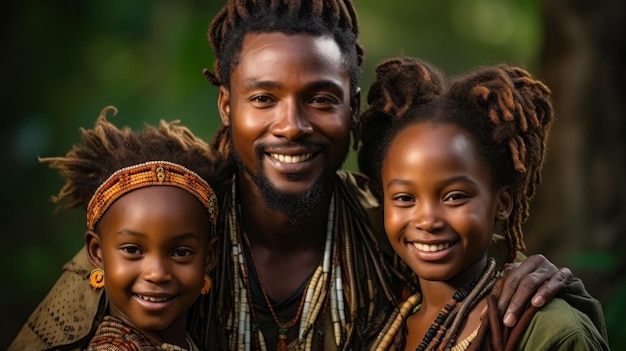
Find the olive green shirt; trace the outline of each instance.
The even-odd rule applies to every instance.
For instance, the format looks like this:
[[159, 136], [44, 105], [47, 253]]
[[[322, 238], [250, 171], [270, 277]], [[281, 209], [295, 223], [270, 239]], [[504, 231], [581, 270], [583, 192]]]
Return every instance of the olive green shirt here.
[[556, 351], [609, 350], [607, 342], [594, 325], [588, 316], [570, 306], [567, 302], [559, 298], [555, 298], [543, 307], [537, 311], [525, 332], [517, 347], [517, 350], [551, 350]]

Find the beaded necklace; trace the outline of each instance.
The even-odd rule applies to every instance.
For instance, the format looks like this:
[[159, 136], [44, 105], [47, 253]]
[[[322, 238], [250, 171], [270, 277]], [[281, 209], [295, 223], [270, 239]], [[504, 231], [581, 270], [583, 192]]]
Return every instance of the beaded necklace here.
[[186, 336], [185, 339], [187, 343], [188, 348], [186, 349], [182, 347], [173, 344], [165, 343], [161, 344], [161, 346], [157, 349], [160, 351], [194, 351], [198, 350], [188, 336]]
[[[330, 297], [331, 317], [334, 328], [337, 345], [341, 342], [342, 328], [346, 325], [343, 296], [341, 267], [338, 263], [338, 250], [336, 243], [335, 212], [335, 201], [334, 194], [329, 207], [326, 240], [322, 263], [316, 269], [303, 294], [302, 306], [300, 321], [298, 344], [306, 350], [311, 350], [314, 334], [310, 332], [314, 327], [320, 313], [327, 305], [327, 301]], [[240, 267], [233, 270], [234, 292], [234, 311], [228, 315], [227, 325], [230, 330], [237, 329], [237, 333], [232, 333], [229, 340], [230, 348], [234, 350], [248, 351], [252, 349], [253, 341], [258, 351], [265, 351], [266, 347], [262, 331], [255, 322], [254, 308], [249, 289], [249, 277], [247, 264], [242, 247], [243, 234], [237, 217], [240, 212], [240, 208], [236, 201], [236, 182], [233, 182], [231, 194], [231, 205], [228, 211], [229, 234], [232, 245], [231, 256], [234, 267]], [[297, 324], [298, 318], [297, 313], [293, 324]]]
[[[244, 231], [243, 236], [244, 244], [247, 246], [257, 277], [258, 284], [268, 308], [275, 322], [279, 328], [278, 331], [278, 340], [277, 351], [288, 351], [287, 340], [289, 328], [293, 327], [300, 317], [304, 305], [306, 294], [302, 293], [296, 314], [289, 322], [280, 322], [262, 282], [262, 278], [260, 272], [254, 253], [247, 236]], [[249, 280], [247, 285], [250, 285]]]
[[490, 292], [495, 282], [501, 275], [496, 270], [496, 263], [493, 258], [489, 258], [488, 263], [482, 274], [473, 280], [468, 287], [463, 287], [453, 295], [452, 301], [446, 304], [433, 323], [416, 349], [416, 351], [426, 350], [427, 351], [449, 349], [454, 343], [461, 324], [475, 305], [485, 296]]
[[[430, 344], [437, 335], [437, 341], [446, 330], [445, 323], [446, 321], [453, 311], [458, 311], [461, 303], [467, 296], [479, 279], [474, 279], [468, 287], [462, 287], [456, 292], [454, 294], [451, 300], [445, 305], [443, 307], [425, 334], [425, 336], [416, 349], [416, 351], [424, 351]], [[420, 305], [415, 308], [419, 309]]]

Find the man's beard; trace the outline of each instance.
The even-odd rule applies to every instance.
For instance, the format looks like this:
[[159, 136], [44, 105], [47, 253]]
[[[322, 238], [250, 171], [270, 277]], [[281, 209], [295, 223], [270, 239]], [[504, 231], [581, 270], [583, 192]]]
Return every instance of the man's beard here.
[[[253, 181], [258, 188], [264, 201], [268, 207], [274, 210], [285, 214], [291, 223], [295, 225], [299, 224], [302, 218], [310, 215], [312, 209], [316, 207], [327, 193], [326, 184], [330, 184], [336, 170], [324, 170], [311, 187], [300, 193], [285, 193], [276, 188], [269, 180], [264, 171], [261, 160], [265, 157], [262, 147], [257, 147], [255, 154], [256, 154], [258, 163], [258, 171], [256, 175], [247, 167], [243, 163], [235, 151], [231, 133], [230, 143], [231, 151], [239, 169], [243, 170], [250, 175]], [[287, 177], [291, 181], [296, 181], [304, 176], [296, 175], [292, 175]], [[347, 156], [347, 151], [344, 159], [340, 165], [344, 162]]]
[[312, 209], [319, 204], [326, 193], [323, 183], [328, 177], [325, 172], [323, 176], [319, 177], [313, 185], [308, 189], [299, 193], [286, 193], [282, 192], [271, 184], [262, 169], [257, 175], [253, 175], [245, 168], [243, 169], [251, 175], [261, 194], [265, 203], [272, 209], [285, 214], [289, 219], [290, 223], [295, 225], [299, 224], [300, 220], [305, 217], [310, 215]]

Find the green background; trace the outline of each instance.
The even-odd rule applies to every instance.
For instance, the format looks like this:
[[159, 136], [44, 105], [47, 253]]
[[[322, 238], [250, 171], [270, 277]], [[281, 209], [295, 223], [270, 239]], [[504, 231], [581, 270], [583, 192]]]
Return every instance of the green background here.
[[[4, 239], [0, 248], [1, 285], [0, 292], [0, 348], [8, 344], [28, 316], [58, 277], [62, 266], [83, 244], [84, 214], [81, 210], [57, 211], [50, 199], [64, 184], [59, 174], [37, 162], [37, 157], [64, 155], [79, 139], [79, 127], [91, 128], [102, 107], [113, 105], [119, 109], [118, 115], [109, 119], [119, 126], [126, 125], [137, 128], [160, 119], [178, 119], [206, 140], [210, 139], [218, 123], [215, 100], [217, 89], [209, 84], [201, 73], [203, 68], [211, 68], [213, 57], [206, 38], [207, 25], [223, 1], [164, 0], [56, 1], [31, 0], [4, 6], [2, 66], [4, 75], [2, 87], [3, 123], [1, 143], [3, 155], [2, 188]], [[450, 74], [460, 73], [480, 65], [505, 61], [523, 66], [536, 73], [542, 34], [539, 1], [471, 0], [427, 1], [401, 0], [354, 0], [361, 24], [361, 43], [365, 47], [366, 59], [361, 86], [365, 95], [371, 80], [374, 65], [384, 58], [396, 55], [418, 56], [434, 62]], [[624, 323], [615, 318], [606, 322], [612, 330], [623, 329]], [[345, 168], [355, 169], [354, 159], [350, 156]], [[554, 262], [561, 267], [567, 262]]]

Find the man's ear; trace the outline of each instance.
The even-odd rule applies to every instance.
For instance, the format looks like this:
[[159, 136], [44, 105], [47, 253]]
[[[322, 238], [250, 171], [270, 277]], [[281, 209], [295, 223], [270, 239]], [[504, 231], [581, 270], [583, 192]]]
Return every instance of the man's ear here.
[[230, 125], [230, 94], [228, 89], [224, 85], [220, 85], [219, 89], [218, 100], [218, 109], [222, 123], [223, 125], [228, 126]]
[[507, 186], [500, 189], [498, 193], [498, 206], [496, 216], [497, 220], [503, 221], [508, 219], [512, 212], [514, 203], [513, 198], [511, 191], [511, 188]]
[[91, 230], [87, 230], [84, 236], [86, 245], [86, 249], [89, 261], [91, 262], [91, 264], [98, 268], [103, 268], [102, 249], [100, 238], [98, 234]]
[[350, 103], [351, 111], [351, 122], [350, 126], [351, 130], [355, 130], [357, 128], [359, 119], [360, 111], [361, 95], [361, 91], [360, 87], [357, 87], [355, 94], [351, 97]]
[[207, 255], [207, 260], [205, 268], [205, 274], [210, 275], [211, 272], [214, 268], [217, 262], [217, 256], [218, 258], [217, 250], [219, 241], [219, 237], [215, 236], [216, 237], [211, 238], [208, 244]]

